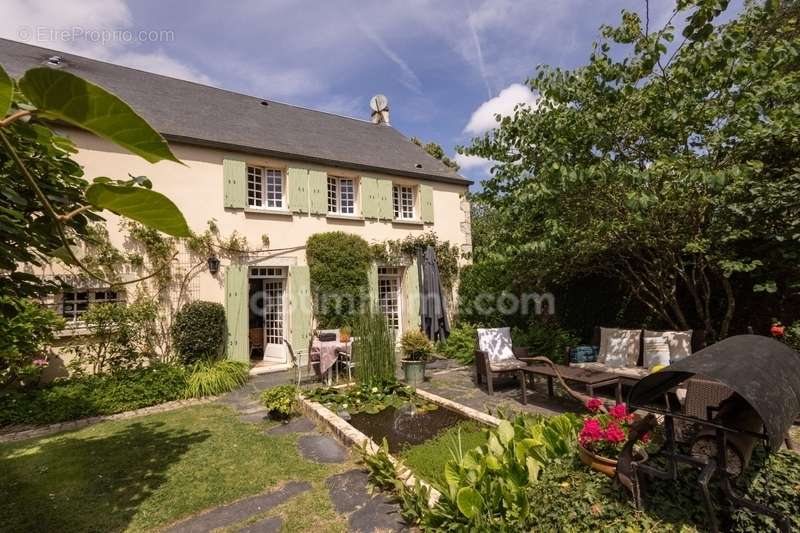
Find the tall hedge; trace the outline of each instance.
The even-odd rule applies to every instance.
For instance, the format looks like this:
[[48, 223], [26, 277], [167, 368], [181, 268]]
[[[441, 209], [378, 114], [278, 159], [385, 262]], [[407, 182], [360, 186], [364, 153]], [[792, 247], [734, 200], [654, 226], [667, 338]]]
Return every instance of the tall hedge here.
[[320, 328], [334, 328], [353, 324], [363, 303], [368, 300], [369, 269], [372, 259], [371, 251], [367, 242], [359, 236], [337, 231], [312, 235], [307, 242], [306, 253], [310, 271], [311, 288], [315, 304], [315, 312]]
[[180, 356], [185, 363], [192, 363], [199, 360], [211, 360], [219, 357], [222, 353], [226, 330], [226, 320], [224, 306], [219, 303], [203, 301], [196, 301], [184, 305], [177, 313], [171, 327], [171, 333], [175, 352]]

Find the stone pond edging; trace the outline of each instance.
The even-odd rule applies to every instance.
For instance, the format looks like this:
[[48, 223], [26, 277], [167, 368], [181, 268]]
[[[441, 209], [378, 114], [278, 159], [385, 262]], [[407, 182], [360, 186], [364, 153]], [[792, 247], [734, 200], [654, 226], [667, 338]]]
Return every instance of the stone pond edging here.
[[[381, 448], [376, 442], [320, 403], [309, 400], [301, 395], [300, 404], [302, 411], [310, 418], [316, 421], [321, 422], [331, 429], [334, 435], [345, 445], [364, 448], [368, 454], [375, 455]], [[433, 403], [460, 413], [467, 417], [494, 428], [499, 424], [500, 420], [492, 416], [423, 390], [417, 389], [416, 394]], [[408, 487], [413, 489], [417, 481], [429, 491], [428, 505], [432, 508], [441, 497], [441, 493], [424, 481], [415, 477], [409, 468], [389, 453], [389, 459], [394, 465], [398, 478]]]
[[177, 400], [138, 409], [110, 415], [102, 415], [58, 423], [0, 434], [0, 443], [12, 442], [51, 435], [59, 432], [79, 429], [93, 425], [104, 421], [121, 420], [170, 411], [184, 407], [199, 405], [216, 401], [219, 397], [214, 396], [197, 399]]

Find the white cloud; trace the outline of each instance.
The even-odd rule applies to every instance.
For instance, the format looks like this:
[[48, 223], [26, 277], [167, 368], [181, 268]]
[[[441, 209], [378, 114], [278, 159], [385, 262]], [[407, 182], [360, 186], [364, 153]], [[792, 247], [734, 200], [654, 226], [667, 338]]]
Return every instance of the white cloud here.
[[495, 97], [481, 104], [472, 114], [464, 130], [465, 133], [479, 135], [498, 126], [494, 115], [513, 116], [516, 106], [520, 104], [535, 107], [537, 100], [537, 96], [529, 88], [524, 85], [516, 83], [511, 85], [504, 89]]
[[493, 163], [494, 161], [473, 155], [456, 154], [454, 157], [455, 162], [459, 165], [461, 169], [466, 171], [471, 170], [478, 170], [482, 169], [488, 171], [488, 169]]
[[170, 56], [162, 50], [148, 51], [136, 50], [141, 44], [113, 36], [124, 30], [131, 30], [133, 34], [145, 28], [133, 28], [132, 14], [124, 0], [86, 0], [79, 2], [66, 2], [62, 0], [6, 0], [3, 6], [4, 16], [0, 21], [0, 36], [43, 47], [71, 53], [164, 75], [208, 84], [212, 82], [211, 78]]

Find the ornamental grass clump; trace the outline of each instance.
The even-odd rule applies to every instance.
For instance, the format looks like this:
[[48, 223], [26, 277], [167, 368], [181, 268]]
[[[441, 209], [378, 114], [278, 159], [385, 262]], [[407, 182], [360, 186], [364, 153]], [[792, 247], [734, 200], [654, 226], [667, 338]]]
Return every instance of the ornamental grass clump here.
[[190, 371], [185, 392], [185, 398], [197, 398], [222, 394], [238, 388], [247, 382], [249, 369], [247, 365], [238, 361], [226, 360], [219, 360], [213, 361], [201, 360], [189, 367]]
[[401, 346], [405, 360], [416, 361], [427, 361], [433, 353], [433, 345], [421, 330], [412, 330], [405, 333], [401, 338]]

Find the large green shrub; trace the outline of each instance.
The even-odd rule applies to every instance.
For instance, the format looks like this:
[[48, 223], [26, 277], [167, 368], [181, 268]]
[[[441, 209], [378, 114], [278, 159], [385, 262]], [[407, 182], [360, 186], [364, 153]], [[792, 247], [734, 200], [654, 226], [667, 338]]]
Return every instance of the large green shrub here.
[[0, 297], [0, 356], [0, 389], [15, 383], [27, 384], [28, 381], [35, 381], [41, 373], [41, 368], [46, 365], [47, 346], [53, 341], [56, 331], [64, 326], [64, 321], [53, 312], [29, 300], [6, 297]]
[[0, 426], [20, 424], [46, 424], [99, 415], [107, 415], [154, 405], [183, 398], [186, 388], [187, 371], [181, 366], [160, 364], [147, 367], [117, 370], [107, 374], [82, 376], [62, 381], [37, 389], [0, 393]]
[[191, 363], [200, 360], [208, 360], [217, 358], [221, 355], [226, 331], [226, 322], [224, 306], [216, 302], [196, 301], [184, 305], [177, 313], [171, 327], [174, 349], [184, 362]]
[[532, 317], [526, 328], [516, 327], [512, 329], [512, 341], [515, 346], [528, 348], [530, 356], [545, 356], [558, 363], [566, 362], [566, 348], [580, 345], [579, 338], [562, 328], [554, 318], [546, 317]]
[[199, 360], [189, 367], [185, 397], [190, 398], [197, 398], [205, 396], [212, 396], [225, 393], [240, 387], [246, 383], [249, 375], [249, 368], [247, 364], [241, 362], [223, 359], [214, 361], [204, 360]]
[[314, 234], [308, 240], [306, 246], [306, 254], [310, 271], [311, 288], [315, 303], [315, 312], [320, 328], [337, 328], [354, 322], [364, 302], [368, 302], [369, 284], [369, 272], [372, 256], [368, 243], [359, 236], [338, 231]]
[[88, 335], [79, 337], [67, 349], [74, 356], [69, 364], [72, 374], [82, 374], [86, 372], [97, 374], [116, 370], [140, 367], [154, 359], [154, 353], [151, 342], [151, 336], [157, 311], [155, 303], [142, 301], [124, 305], [106, 303], [91, 306], [81, 317]]
[[353, 346], [353, 359], [356, 366], [356, 378], [361, 384], [380, 385], [393, 381], [395, 377], [395, 340], [393, 332], [390, 328], [383, 313], [368, 307], [356, 320], [353, 330], [354, 341]]
[[437, 344], [436, 348], [436, 352], [449, 358], [456, 359], [463, 364], [470, 365], [474, 362], [474, 354], [477, 344], [477, 328], [473, 325], [467, 322], [459, 322], [451, 331], [450, 335], [446, 340]]

